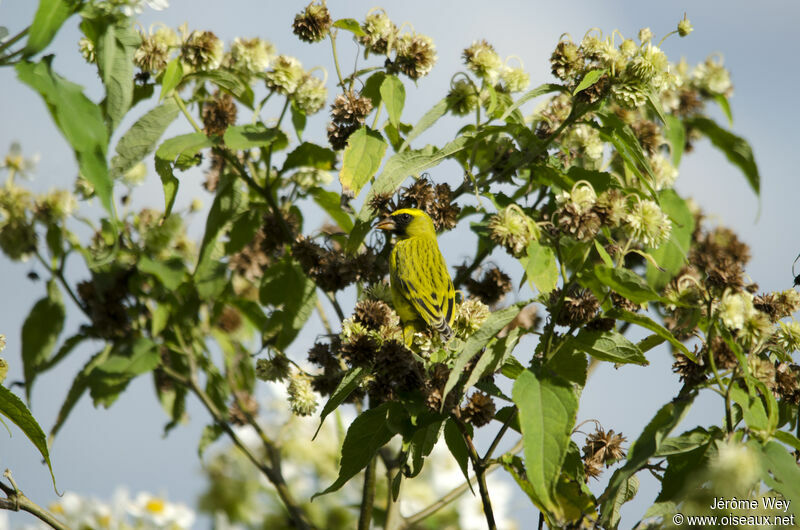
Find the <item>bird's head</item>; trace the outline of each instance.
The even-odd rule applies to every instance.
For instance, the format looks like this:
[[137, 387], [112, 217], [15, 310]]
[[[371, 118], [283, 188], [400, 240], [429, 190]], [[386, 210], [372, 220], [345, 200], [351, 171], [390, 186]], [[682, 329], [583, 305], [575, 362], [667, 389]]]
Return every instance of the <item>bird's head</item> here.
[[415, 208], [405, 208], [396, 211], [380, 221], [374, 228], [391, 232], [402, 239], [412, 237], [417, 237], [424, 236], [435, 237], [436, 233], [432, 219], [423, 211]]

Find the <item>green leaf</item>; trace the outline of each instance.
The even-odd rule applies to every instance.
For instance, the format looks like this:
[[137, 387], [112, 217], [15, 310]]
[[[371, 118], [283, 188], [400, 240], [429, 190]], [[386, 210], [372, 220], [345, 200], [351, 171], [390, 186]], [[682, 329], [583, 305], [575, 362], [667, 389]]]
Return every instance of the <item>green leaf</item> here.
[[574, 96], [580, 92], [596, 84], [599, 80], [607, 71], [606, 69], [594, 69], [587, 72], [586, 73], [578, 85], [574, 90], [572, 94]]
[[556, 84], [543, 84], [525, 93], [510, 106], [506, 109], [499, 119], [501, 122], [509, 116], [522, 105], [528, 101], [548, 93], [565, 90], [563, 86]]
[[170, 99], [146, 113], [134, 123], [131, 127], [120, 139], [116, 146], [116, 154], [111, 161], [111, 172], [114, 177], [120, 177], [132, 168], [146, 156], [154, 150], [157, 143], [167, 128], [179, 114], [179, 109], [174, 100]]
[[281, 351], [292, 342], [309, 317], [314, 308], [316, 300], [316, 284], [308, 278], [299, 266], [287, 258], [269, 268], [264, 274], [259, 291], [260, 300], [262, 304], [282, 306], [273, 313], [275, 318], [280, 318], [282, 325], [280, 332], [275, 341], [274, 346]]
[[552, 247], [541, 245], [537, 240], [532, 240], [528, 246], [525, 266], [525, 270], [532, 287], [535, 287], [542, 294], [546, 294], [552, 291], [556, 287], [559, 274], [555, 253]]
[[612, 144], [629, 169], [647, 186], [655, 193], [651, 186], [655, 181], [655, 176], [649, 161], [631, 127], [613, 113], [606, 112], [601, 115], [605, 127], [597, 127], [602, 139]]
[[429, 455], [438, 440], [444, 422], [439, 415], [437, 419], [431, 420], [428, 416], [423, 419], [418, 418], [418, 427], [414, 432], [410, 440], [407, 444], [409, 456], [404, 473], [409, 478], [414, 478], [422, 471], [425, 457]]
[[405, 88], [403, 83], [396, 75], [387, 75], [384, 79], [380, 87], [380, 93], [388, 114], [390, 122], [397, 128], [399, 128], [400, 118], [405, 102]]
[[159, 347], [152, 340], [140, 337], [129, 344], [125, 344], [119, 352], [116, 351], [107, 357], [107, 359], [96, 367], [97, 370], [110, 374], [117, 374], [129, 376], [135, 376], [152, 371], [159, 365], [160, 361]]
[[290, 107], [291, 121], [297, 137], [298, 141], [302, 141], [302, 136], [306, 126], [307, 120], [306, 114], [302, 110], [298, 108], [295, 100], [292, 100]]
[[507, 335], [496, 342], [490, 347], [484, 348], [468, 377], [464, 385], [464, 389], [468, 389], [486, 375], [493, 374], [501, 364], [504, 359], [510, 356], [517, 343], [520, 333], [520, 328], [515, 328]]
[[774, 433], [774, 437], [779, 441], [786, 444], [799, 451], [800, 451], [800, 440], [794, 435], [785, 431], [778, 430]]
[[702, 427], [698, 427], [690, 431], [686, 432], [679, 436], [667, 438], [663, 440], [654, 456], [662, 457], [690, 452], [708, 443], [712, 438], [711, 434]]
[[343, 156], [342, 168], [339, 175], [339, 179], [342, 186], [343, 194], [349, 197], [357, 197], [363, 187], [375, 174], [379, 168], [388, 146], [380, 133], [365, 126], [355, 131], [349, 138]]
[[109, 139], [102, 113], [99, 107], [84, 95], [81, 87], [61, 77], [51, 70], [52, 55], [37, 63], [21, 62], [15, 66], [19, 80], [36, 90], [43, 98], [56, 124], [73, 149], [82, 175], [90, 182], [103, 208], [112, 215], [112, 184], [106, 161], [106, 155]]
[[697, 393], [691, 392], [663, 406], [648, 424], [629, 450], [625, 465], [615, 471], [605, 491], [601, 497], [601, 524], [608, 524], [613, 514], [615, 500], [620, 489], [627, 482], [628, 478], [634, 474], [647, 464], [650, 458], [656, 454], [660, 447], [662, 442], [686, 415]]
[[445, 422], [444, 434], [444, 438], [447, 446], [450, 452], [456, 461], [470, 488], [473, 493], [472, 483], [469, 480], [469, 459], [467, 447], [461, 432], [451, 417]]
[[727, 96], [720, 94], [714, 95], [714, 99], [718, 104], [727, 118], [729, 126], [732, 127], [733, 125], [733, 118], [729, 102]]
[[23, 57], [27, 58], [45, 49], [53, 39], [58, 31], [67, 19], [73, 14], [80, 4], [74, 1], [62, 0], [40, 0], [32, 23], [29, 30], [25, 48], [23, 50]]
[[182, 64], [179, 57], [177, 57], [168, 63], [163, 74], [161, 84], [162, 87], [159, 98], [159, 102], [165, 99], [165, 97], [170, 96], [174, 89], [179, 85], [183, 78], [183, 71]]
[[311, 195], [319, 206], [346, 232], [350, 232], [354, 225], [350, 215], [341, 208], [341, 195], [337, 193], [319, 188], [316, 188], [311, 191]]
[[[492, 313], [480, 328], [472, 335], [467, 340], [459, 355], [456, 359], [441, 396], [446, 397], [451, 390], [455, 387], [465, 368], [469, 361], [479, 352], [485, 347], [488, 342], [496, 336], [498, 332], [514, 319], [523, 307], [530, 302], [521, 302]], [[442, 407], [444, 407], [444, 399], [442, 399]]]
[[686, 142], [686, 133], [682, 121], [678, 118], [668, 114], [664, 123], [665, 126], [663, 132], [665, 138], [669, 144], [672, 157], [672, 163], [675, 168], [679, 167]]
[[227, 283], [226, 265], [220, 261], [224, 255], [224, 248], [219, 242], [219, 237], [231, 223], [234, 217], [238, 213], [242, 203], [242, 195], [238, 188], [231, 179], [225, 179], [220, 182], [217, 193], [206, 220], [205, 230], [193, 276], [198, 292], [202, 298], [211, 298], [221, 293]]
[[638, 478], [633, 474], [625, 480], [617, 491], [612, 503], [610, 501], [610, 511], [607, 526], [609, 528], [617, 528], [620, 521], [620, 510], [623, 504], [633, 499], [638, 492], [640, 483]]
[[61, 293], [55, 281], [51, 280], [47, 287], [48, 294], [34, 305], [22, 326], [22, 357], [26, 394], [26, 399], [30, 401], [32, 385], [37, 374], [49, 358], [64, 324], [65, 310]]
[[369, 98], [372, 102], [373, 108], [377, 108], [381, 101], [381, 97], [380, 88], [386, 75], [383, 71], [377, 71], [370, 75], [367, 79], [361, 92], [361, 97]]
[[254, 94], [247, 81], [243, 79], [240, 75], [228, 70], [218, 69], [194, 72], [186, 76], [185, 80], [209, 81], [230, 93], [249, 108], [253, 109], [254, 98]]
[[358, 220], [363, 222], [369, 220], [374, 214], [369, 206], [369, 199], [378, 194], [385, 193], [390, 194], [394, 193], [399, 185], [410, 175], [416, 175], [439, 164], [443, 160], [462, 150], [476, 140], [472, 137], [461, 135], [440, 149], [430, 145], [420, 150], [409, 150], [396, 154], [387, 160], [382, 172], [376, 179], [358, 215]]
[[323, 170], [333, 170], [337, 161], [336, 153], [331, 149], [322, 147], [313, 143], [304, 142], [288, 154], [281, 170], [281, 173], [285, 173], [290, 169], [301, 167], [311, 167]]
[[667, 116], [663, 109], [660, 100], [660, 96], [653, 90], [651, 89], [646, 91], [647, 103], [648, 105], [665, 125], [667, 121]]
[[741, 407], [744, 421], [747, 426], [752, 430], [761, 433], [767, 433], [770, 429], [768, 415], [761, 397], [757, 395], [751, 396], [743, 389], [733, 384], [730, 390], [730, 398]]
[[681, 353], [692, 360], [696, 362], [696, 358], [692, 352], [688, 350], [684, 344], [674, 337], [671, 332], [645, 315], [618, 308], [614, 308], [604, 313], [605, 317], [624, 321], [629, 323], [638, 325], [653, 332], [669, 342]]
[[195, 164], [197, 160], [195, 156], [201, 150], [212, 146], [213, 142], [203, 133], [197, 132], [171, 138], [163, 142], [156, 151], [155, 168], [161, 179], [165, 197], [165, 217], [169, 216], [175, 201], [179, 185], [179, 182], [173, 171], [175, 167], [185, 169]]
[[570, 435], [575, 422], [578, 405], [578, 398], [571, 384], [558, 378], [525, 370], [516, 380], [513, 387], [512, 397], [519, 410], [519, 420], [522, 431], [526, 472], [532, 487], [532, 499], [539, 509], [559, 519], [561, 510], [555, 498], [555, 491], [570, 441]]
[[751, 148], [748, 142], [742, 138], [722, 128], [712, 120], [704, 117], [687, 118], [687, 125], [699, 131], [709, 138], [713, 145], [723, 152], [729, 161], [738, 167], [744, 174], [748, 182], [757, 195], [760, 195], [760, 177], [757, 165]]
[[672, 222], [672, 231], [669, 240], [656, 249], [649, 249], [648, 252], [664, 271], [659, 270], [648, 262], [646, 276], [647, 282], [656, 289], [662, 289], [683, 268], [690, 245], [695, 226], [694, 216], [687, 206], [686, 201], [679, 196], [675, 191], [671, 190], [662, 190], [659, 194], [659, 202], [662, 209]]
[[[790, 453], [779, 443], [775, 441], [770, 441], [759, 448], [763, 469], [772, 473], [772, 477], [764, 476], [765, 483], [774, 490], [782, 494], [785, 499], [790, 500], [800, 499], [800, 469], [797, 465], [794, 456]], [[796, 516], [800, 516], [800, 507], [792, 501], [790, 508]], [[751, 447], [759, 447], [758, 443], [752, 438], [748, 443]]]
[[447, 99], [445, 98], [438, 102], [429, 110], [424, 114], [420, 120], [411, 130], [406, 137], [398, 151], [401, 152], [408, 148], [409, 144], [421, 134], [428, 129], [446, 113], [448, 109]]
[[57, 491], [56, 483], [49, 454], [47, 440], [44, 432], [25, 405], [22, 400], [5, 387], [0, 386], [0, 413], [17, 425], [39, 451], [48, 466], [53, 484], [54, 488]]
[[224, 432], [223, 428], [220, 424], [217, 423], [205, 426], [201, 435], [197, 450], [199, 459], [202, 461], [202, 457], [209, 445], [219, 439]]
[[239, 150], [250, 149], [258, 147], [268, 147], [272, 145], [277, 150], [285, 148], [288, 144], [288, 140], [285, 134], [277, 128], [269, 128], [259, 123], [228, 127], [223, 136], [226, 146], [234, 150]]
[[637, 346], [616, 331], [591, 331], [583, 328], [575, 337], [567, 339], [570, 346], [580, 351], [585, 352], [599, 360], [622, 364], [632, 363], [645, 366], [649, 363]]
[[637, 274], [629, 269], [616, 267], [611, 267], [599, 264], [594, 267], [595, 276], [605, 285], [624, 297], [637, 304], [663, 299], [662, 297]]
[[580, 387], [585, 386], [588, 373], [588, 360], [585, 352], [581, 350], [566, 345], [557, 350], [555, 354], [543, 364], [545, 368], [550, 370], [555, 374], [576, 384]]
[[55, 422], [50, 431], [50, 436], [55, 437], [67, 419], [72, 410], [87, 389], [90, 376], [95, 367], [102, 363], [108, 356], [111, 350], [111, 346], [109, 343], [104, 350], [94, 355], [84, 366], [75, 378], [59, 411]]
[[141, 42], [141, 38], [138, 32], [130, 25], [128, 20], [124, 19], [117, 24], [110, 24], [104, 20], [93, 21], [86, 18], [81, 26], [92, 25], [97, 36], [95, 43], [96, 49], [96, 61], [100, 75], [106, 90], [105, 107], [105, 113], [108, 118], [110, 131], [115, 130], [122, 118], [130, 108], [133, 100], [134, 76], [133, 57]]
[[360, 471], [366, 467], [378, 450], [391, 440], [395, 433], [390, 430], [387, 418], [391, 403], [384, 403], [377, 407], [369, 409], [357, 417], [349, 427], [342, 446], [338, 477], [335, 482], [323, 491], [313, 495], [310, 499], [338, 490]]
[[352, 33], [357, 36], [366, 36], [366, 34], [361, 27], [358, 21], [354, 19], [350, 18], [345, 18], [337, 20], [333, 23], [333, 27], [343, 29]]
[[80, 343], [90, 338], [81, 332], [66, 339], [58, 350], [53, 356], [46, 360], [46, 362], [39, 367], [39, 374], [54, 367], [70, 354]]
[[313, 441], [318, 434], [326, 417], [338, 407], [360, 384], [363, 379], [368, 375], [366, 371], [363, 367], [354, 367], [346, 373], [333, 392], [324, 406], [320, 414], [320, 423], [312, 438]]
[[173, 291], [177, 289], [184, 279], [186, 271], [183, 262], [180, 258], [174, 258], [166, 260], [154, 260], [143, 254], [139, 260], [137, 267], [141, 272], [155, 276], [168, 290]]
[[[709, 454], [714, 447], [714, 439], [700, 427], [677, 438], [668, 438], [663, 440], [655, 456], [660, 457], [666, 453], [667, 468], [664, 473], [660, 492], [655, 501], [659, 502], [677, 500], [681, 499], [682, 494], [694, 486], [697, 475], [697, 470], [705, 467], [708, 463]], [[706, 435], [703, 442], [699, 437], [701, 431]], [[701, 442], [696, 447], [691, 447], [693, 441]], [[687, 449], [682, 452], [674, 452], [675, 449]], [[720, 430], [717, 440], [723, 436]]]

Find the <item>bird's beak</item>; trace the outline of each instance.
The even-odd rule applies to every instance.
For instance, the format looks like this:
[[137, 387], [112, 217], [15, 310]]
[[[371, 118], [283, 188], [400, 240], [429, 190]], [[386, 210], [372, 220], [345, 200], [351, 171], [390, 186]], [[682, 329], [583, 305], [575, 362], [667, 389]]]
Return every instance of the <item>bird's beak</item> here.
[[379, 222], [375, 227], [376, 229], [389, 231], [394, 230], [396, 226], [393, 219], [387, 217]]

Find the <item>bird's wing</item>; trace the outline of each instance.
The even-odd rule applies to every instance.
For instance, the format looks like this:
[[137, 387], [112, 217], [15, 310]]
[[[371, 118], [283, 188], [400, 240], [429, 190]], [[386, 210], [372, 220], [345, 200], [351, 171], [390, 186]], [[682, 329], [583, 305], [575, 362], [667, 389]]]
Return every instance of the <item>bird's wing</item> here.
[[398, 242], [392, 255], [393, 267], [392, 278], [397, 288], [412, 305], [427, 324], [445, 334], [449, 333], [454, 314], [455, 294], [453, 285], [435, 239], [425, 238], [413, 238]]

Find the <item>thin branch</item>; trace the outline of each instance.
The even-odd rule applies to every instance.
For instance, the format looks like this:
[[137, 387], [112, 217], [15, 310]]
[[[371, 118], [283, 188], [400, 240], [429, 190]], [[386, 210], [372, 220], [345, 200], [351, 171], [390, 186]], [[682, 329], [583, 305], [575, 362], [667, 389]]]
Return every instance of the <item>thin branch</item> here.
[[4, 51], [7, 48], [11, 46], [22, 38], [27, 35], [30, 29], [30, 25], [17, 34], [4, 42], [0, 43], [0, 52]]
[[457, 419], [455, 422], [462, 434], [467, 446], [468, 453], [474, 469], [477, 479], [484, 512], [489, 530], [496, 530], [496, 524], [485, 478], [486, 465], [479, 457], [471, 438], [463, 422]]
[[0, 509], [12, 511], [18, 511], [22, 510], [31, 514], [50, 526], [58, 530], [70, 530], [52, 514], [29, 499], [22, 492], [16, 485], [9, 470], [5, 470], [4, 476], [13, 484], [12, 488], [0, 481], [0, 488], [6, 496], [6, 499], [0, 499]]
[[375, 494], [376, 476], [376, 457], [372, 457], [365, 470], [362, 494], [362, 500], [359, 515], [358, 530], [369, 530], [372, 520], [372, 514]]

